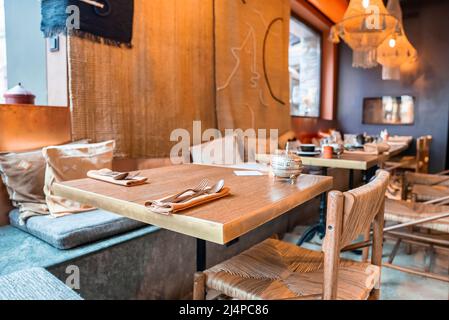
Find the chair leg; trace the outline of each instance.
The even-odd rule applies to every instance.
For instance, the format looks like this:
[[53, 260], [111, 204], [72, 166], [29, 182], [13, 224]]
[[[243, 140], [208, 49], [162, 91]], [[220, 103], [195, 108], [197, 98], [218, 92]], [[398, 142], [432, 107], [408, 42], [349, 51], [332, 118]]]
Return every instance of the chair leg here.
[[[405, 251], [407, 255], [411, 255], [412, 253], [412, 245], [410, 243], [406, 243], [405, 247]], [[407, 231], [410, 233], [413, 233], [413, 226], [409, 227], [407, 227]]]
[[399, 238], [396, 242], [396, 243], [392, 251], [389, 256], [388, 261], [390, 264], [394, 262], [393, 261], [397, 253], [400, 246], [402, 240]]
[[206, 277], [204, 273], [200, 272], [196, 273], [195, 272], [194, 279], [193, 298], [193, 300], [205, 300], [206, 294]]
[[380, 298], [380, 289], [373, 289], [370, 294], [368, 300], [379, 300]]
[[435, 250], [433, 246], [434, 245], [430, 245], [427, 250], [428, 259], [429, 259], [427, 264], [425, 268], [425, 272], [431, 272], [433, 264], [435, 257]]

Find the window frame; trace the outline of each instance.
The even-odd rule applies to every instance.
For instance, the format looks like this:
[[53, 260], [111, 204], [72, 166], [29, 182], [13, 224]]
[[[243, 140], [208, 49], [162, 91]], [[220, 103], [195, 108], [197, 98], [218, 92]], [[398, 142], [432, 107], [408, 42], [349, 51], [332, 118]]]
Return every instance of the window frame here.
[[321, 80], [320, 117], [292, 117], [295, 118], [304, 118], [328, 120], [335, 120], [337, 115], [337, 109], [336, 105], [338, 88], [337, 86], [338, 68], [338, 46], [330, 41], [328, 41], [330, 34], [330, 30], [334, 23], [312, 5], [305, 0], [290, 0], [291, 8], [291, 16], [310, 26], [322, 34], [322, 49]]
[[291, 117], [296, 118], [305, 118], [320, 119], [322, 115], [322, 106], [323, 92], [322, 94], [323, 88], [323, 60], [324, 62], [323, 56], [324, 36], [322, 31], [311, 24], [307, 21], [302, 20], [296, 13], [292, 11], [290, 17], [290, 19], [295, 19], [299, 22], [305, 25], [312, 30], [320, 35], [320, 91], [318, 105], [319, 105], [319, 109], [318, 116], [303, 116], [291, 115]]

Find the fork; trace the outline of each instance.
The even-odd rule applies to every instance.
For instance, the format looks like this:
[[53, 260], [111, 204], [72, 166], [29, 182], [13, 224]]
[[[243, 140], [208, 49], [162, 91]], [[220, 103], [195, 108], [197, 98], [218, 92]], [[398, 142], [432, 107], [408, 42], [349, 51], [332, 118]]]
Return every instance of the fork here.
[[110, 177], [114, 179], [115, 180], [122, 180], [126, 179], [129, 175], [129, 173], [127, 172], [123, 172], [107, 171], [103, 171], [102, 170], [98, 171], [98, 175], [99, 174], [106, 177]]
[[184, 194], [190, 191], [196, 193], [200, 192], [204, 190], [208, 187], [209, 183], [210, 182], [206, 179], [202, 179], [199, 184], [195, 187], [187, 189], [171, 197], [164, 200], [162, 201], [165, 203], [175, 202], [175, 200], [179, 200], [178, 198]]
[[141, 172], [138, 172], [132, 175], [128, 175], [125, 179], [122, 180], [132, 180], [139, 176]]

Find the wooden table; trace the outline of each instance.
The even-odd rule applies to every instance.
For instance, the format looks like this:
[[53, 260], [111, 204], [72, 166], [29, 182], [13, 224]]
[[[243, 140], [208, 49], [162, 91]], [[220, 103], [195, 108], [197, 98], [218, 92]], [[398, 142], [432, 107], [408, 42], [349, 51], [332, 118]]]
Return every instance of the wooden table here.
[[[148, 177], [151, 183], [141, 186], [126, 188], [90, 179], [79, 180], [54, 184], [54, 191], [56, 195], [109, 211], [136, 220], [176, 232], [197, 238], [197, 270], [205, 270], [205, 241], [221, 244], [226, 244], [280, 216], [292, 209], [330, 190], [333, 184], [333, 178], [311, 175], [303, 175], [299, 177], [295, 186], [283, 181], [276, 181], [270, 176], [237, 177], [233, 174], [234, 169], [199, 165], [180, 165], [143, 171], [141, 175]], [[206, 178], [213, 182], [224, 178], [226, 182], [226, 186], [230, 187], [232, 195], [228, 197], [186, 211], [179, 214], [168, 216], [152, 213], [143, 204], [148, 200], [156, 200], [196, 185], [202, 178]]]
[[312, 157], [302, 156], [301, 157], [303, 165], [312, 166], [330, 168], [348, 169], [357, 170], [367, 170], [379, 164], [383, 158], [378, 155], [367, 155], [359, 154], [343, 153], [339, 158], [335, 156], [331, 159], [326, 159], [322, 155]]
[[[339, 157], [335, 156], [331, 159], [327, 159], [322, 156], [308, 157], [300, 156], [304, 165], [320, 167], [322, 171], [322, 175], [326, 176], [328, 167], [329, 168], [349, 169], [349, 188], [350, 190], [354, 188], [354, 170], [359, 170], [363, 171], [363, 177], [364, 183], [367, 183], [373, 175], [368, 173], [369, 170], [378, 166], [382, 166], [383, 163], [392, 157], [401, 153], [409, 148], [409, 143], [392, 143], [390, 145], [391, 149], [387, 152], [379, 155], [358, 153], [354, 153], [346, 152]], [[326, 208], [325, 199], [322, 199], [322, 202], [320, 210], [320, 219], [318, 223], [308, 228], [304, 233], [297, 245], [301, 245], [311, 239], [317, 233], [323, 238], [325, 234], [325, 220]]]
[[386, 154], [388, 157], [387, 161], [389, 158], [396, 156], [405, 151], [409, 148], [412, 141], [411, 139], [410, 141], [404, 142], [393, 142], [389, 143], [391, 147], [391, 148]]
[[304, 165], [321, 167], [345, 169], [360, 170], [364, 170], [364, 171], [381, 164], [390, 158], [399, 154], [408, 149], [409, 145], [407, 144], [391, 144], [391, 149], [386, 153], [377, 155], [373, 154], [365, 154], [361, 151], [357, 153], [346, 152], [339, 157], [335, 156], [331, 159], [327, 159], [322, 156], [309, 157], [301, 156]]

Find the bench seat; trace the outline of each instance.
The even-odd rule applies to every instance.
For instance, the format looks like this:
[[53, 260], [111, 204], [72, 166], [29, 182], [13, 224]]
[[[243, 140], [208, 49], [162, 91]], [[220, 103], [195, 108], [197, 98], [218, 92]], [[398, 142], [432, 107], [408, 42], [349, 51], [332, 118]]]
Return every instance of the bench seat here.
[[64, 250], [70, 249], [131, 231], [146, 226], [143, 223], [133, 220], [102, 210], [96, 210], [88, 212], [70, 215], [55, 219], [49, 216], [42, 216], [32, 217], [28, 219], [25, 225], [20, 225], [19, 220], [19, 213], [17, 209], [10, 212], [10, 224], [15, 227], [25, 231], [59, 249]]
[[16, 271], [35, 267], [39, 267], [48, 269], [92, 254], [108, 249], [112, 247], [159, 231], [159, 227], [149, 226], [138, 229], [122, 234], [69, 250], [60, 250], [33, 236], [12, 226], [0, 227], [0, 276], [15, 272]]
[[44, 269], [40, 268], [33, 268], [19, 271], [0, 277], [0, 300], [82, 300], [81, 297], [53, 275]]

